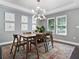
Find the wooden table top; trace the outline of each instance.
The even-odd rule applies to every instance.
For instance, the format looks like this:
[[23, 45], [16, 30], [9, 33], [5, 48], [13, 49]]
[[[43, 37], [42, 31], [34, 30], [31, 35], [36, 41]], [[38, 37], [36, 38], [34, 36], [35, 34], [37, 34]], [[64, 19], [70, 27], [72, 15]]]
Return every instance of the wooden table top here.
[[20, 34], [20, 36], [28, 38], [29, 37], [35, 37], [37, 35], [41, 35], [45, 33], [32, 33], [30, 34]]

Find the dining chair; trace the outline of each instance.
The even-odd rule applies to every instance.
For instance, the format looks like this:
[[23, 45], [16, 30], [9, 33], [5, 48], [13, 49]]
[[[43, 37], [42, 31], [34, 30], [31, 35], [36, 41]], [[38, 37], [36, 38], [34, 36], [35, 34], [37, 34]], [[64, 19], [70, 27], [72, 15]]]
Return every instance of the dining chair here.
[[[27, 59], [28, 55], [28, 54], [31, 50], [31, 49], [32, 45], [31, 47], [32, 43], [35, 47], [37, 56], [37, 59], [39, 59], [39, 56], [37, 44], [37, 40], [36, 36], [31, 36], [25, 37], [27, 36], [20, 36], [24, 38], [24, 41], [27, 41], [27, 46], [26, 51], [27, 49], [26, 54], [26, 59]], [[28, 35], [27, 33], [26, 35]], [[30, 44], [29, 45], [29, 43], [30, 43]], [[29, 48], [30, 48], [30, 49], [29, 50]]]
[[[31, 43], [32, 44], [33, 44], [38, 48], [36, 49], [40, 48], [40, 44], [44, 43], [45, 52], [47, 52], [47, 46], [45, 36], [46, 36], [45, 33], [40, 34], [39, 32], [37, 35], [36, 33], [36, 36], [33, 42], [32, 40]], [[42, 40], [44, 41], [40, 42], [37, 40]], [[36, 40], [36, 41], [35, 41], [35, 40]]]
[[53, 49], [53, 33], [51, 32], [46, 32], [46, 41], [51, 42], [51, 45]]
[[44, 43], [45, 52], [48, 52], [49, 44], [49, 42], [51, 42], [51, 46], [53, 49], [53, 36], [52, 32], [45, 32], [41, 34], [37, 34], [37, 40], [40, 40], [42, 42], [36, 41], [39, 43]]
[[30, 51], [31, 49], [31, 45], [32, 43], [35, 47], [37, 55], [37, 59], [39, 59], [39, 55], [37, 43], [37, 36], [33, 37], [33, 38], [30, 42]]
[[13, 34], [13, 38], [14, 38], [11, 49], [10, 54], [12, 53], [13, 55], [13, 59], [15, 59], [16, 51], [19, 51], [19, 47], [23, 46], [24, 47], [27, 43], [27, 42], [22, 40], [20, 35], [16, 34]]

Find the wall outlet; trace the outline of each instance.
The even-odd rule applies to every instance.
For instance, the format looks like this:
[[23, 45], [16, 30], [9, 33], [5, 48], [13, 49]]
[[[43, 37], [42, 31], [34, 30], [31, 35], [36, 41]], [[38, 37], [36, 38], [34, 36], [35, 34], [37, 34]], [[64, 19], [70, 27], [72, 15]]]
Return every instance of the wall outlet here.
[[79, 26], [77, 26], [75, 27], [79, 29]]
[[73, 37], [73, 39], [76, 39], [76, 37]]

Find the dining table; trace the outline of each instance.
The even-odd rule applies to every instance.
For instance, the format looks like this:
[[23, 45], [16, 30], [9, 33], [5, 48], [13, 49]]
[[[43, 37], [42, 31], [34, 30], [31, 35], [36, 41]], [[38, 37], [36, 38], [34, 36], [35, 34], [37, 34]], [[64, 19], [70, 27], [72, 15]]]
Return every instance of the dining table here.
[[[39, 44], [37, 42], [38, 38], [39, 40], [40, 38], [43, 34], [45, 34], [47, 35], [44, 35], [44, 39], [45, 43], [47, 38], [46, 37], [46, 36], [50, 36], [52, 48], [53, 46], [53, 39], [52, 35], [51, 35], [48, 33], [40, 33], [36, 32], [36, 33], [25, 34], [21, 34], [19, 35], [27, 40], [27, 46], [29, 47], [29, 41], [33, 40], [37, 43], [35, 44]], [[49, 45], [45, 44], [45, 49], [46, 53], [48, 50], [48, 46]], [[40, 35], [39, 39], [38, 37], [37, 39], [38, 35]], [[29, 52], [29, 48], [27, 49]], [[43, 38], [43, 37], [42, 36], [42, 38]]]
[[[48, 52], [48, 45], [46, 39], [48, 39], [47, 36], [50, 36], [52, 46], [53, 48], [53, 36], [49, 33], [30, 33], [28, 34], [20, 34], [20, 39], [22, 36], [23, 40], [24, 38], [26, 42], [27, 40], [27, 50], [26, 48], [27, 52], [28, 53], [31, 49], [31, 45], [30, 45], [32, 40], [33, 42], [34, 40], [36, 50], [37, 56], [38, 59], [39, 59], [38, 47], [37, 44], [38, 46], [37, 40], [39, 39], [43, 39], [44, 40], [44, 44], [45, 52]], [[28, 55], [27, 53], [26, 56]]]
[[[37, 32], [33, 33], [28, 32], [28, 34], [26, 31], [25, 33], [17, 34], [13, 34], [14, 39], [13, 42], [11, 49], [11, 53], [14, 45], [16, 48], [14, 52], [14, 54], [13, 58], [15, 58], [16, 51], [17, 47], [19, 52], [19, 46], [21, 46], [22, 45], [24, 49], [26, 49], [26, 59], [28, 58], [28, 53], [31, 52], [32, 45], [36, 46], [34, 47], [36, 50], [37, 58], [39, 59], [38, 47], [41, 48], [38, 46], [43, 43], [43, 45], [42, 45], [44, 48], [45, 52], [48, 52], [49, 45], [48, 47], [49, 43], [48, 45], [49, 42], [47, 42], [49, 38], [50, 40], [51, 38], [51, 44], [53, 48], [53, 38], [52, 33], [49, 33], [45, 32], [41, 33]], [[40, 40], [41, 41], [42, 39], [42, 42], [37, 42]], [[16, 40], [15, 41], [15, 39], [16, 39]], [[15, 45], [15, 43], [16, 43], [16, 44]], [[39, 44], [39, 43], [40, 43], [41, 44]], [[26, 45], [26, 48], [25, 47]]]

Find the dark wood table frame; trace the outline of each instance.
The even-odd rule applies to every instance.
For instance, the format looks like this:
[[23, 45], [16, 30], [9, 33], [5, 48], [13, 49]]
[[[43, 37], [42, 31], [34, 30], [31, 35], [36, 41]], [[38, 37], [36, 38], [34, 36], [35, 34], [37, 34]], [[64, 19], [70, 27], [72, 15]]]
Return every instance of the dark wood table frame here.
[[27, 40], [27, 44], [26, 49], [27, 47], [26, 52], [26, 59], [27, 59], [28, 53], [30, 49], [29, 48], [29, 42], [32, 41], [28, 39], [34, 39], [35, 43], [35, 46], [37, 54], [37, 58], [39, 59], [38, 49], [37, 46], [37, 42], [36, 35], [31, 35], [33, 34], [27, 35], [29, 34], [25, 35], [19, 35], [22, 37]]
[[[29, 46], [29, 42], [31, 41], [28, 40], [33, 38], [35, 42], [35, 47], [37, 51], [37, 55], [38, 59], [39, 59], [39, 57], [37, 45], [38, 43], [37, 42], [38, 38], [37, 40], [37, 34], [26, 34], [22, 35], [19, 35], [22, 37], [27, 40], [27, 46], [28, 48]], [[51, 33], [47, 34], [46, 33], [44, 37], [44, 41], [45, 45], [44, 43], [45, 48], [45, 52], [49, 51], [48, 50], [48, 46], [46, 41], [46, 37], [45, 36], [50, 36], [52, 47], [53, 49], [53, 35], [52, 37]], [[28, 53], [29, 52], [29, 48], [26, 49], [28, 50], [25, 52]], [[42, 35], [42, 33], [37, 33], [40, 35]], [[26, 56], [27, 57], [28, 54], [27, 53]], [[26, 58], [26, 59], [27, 59], [28, 58]]]

